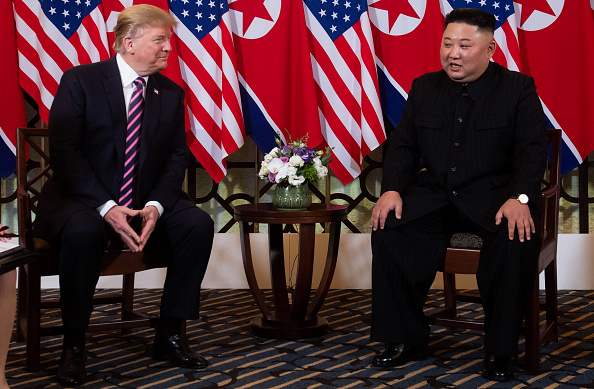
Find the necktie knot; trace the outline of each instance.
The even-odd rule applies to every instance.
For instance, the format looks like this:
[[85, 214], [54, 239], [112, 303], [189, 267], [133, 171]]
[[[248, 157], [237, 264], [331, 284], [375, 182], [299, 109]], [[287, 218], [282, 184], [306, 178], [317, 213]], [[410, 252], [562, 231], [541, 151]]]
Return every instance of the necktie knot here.
[[134, 85], [136, 89], [141, 88], [143, 88], [145, 84], [145, 82], [144, 78], [140, 77], [137, 77], [133, 82]]

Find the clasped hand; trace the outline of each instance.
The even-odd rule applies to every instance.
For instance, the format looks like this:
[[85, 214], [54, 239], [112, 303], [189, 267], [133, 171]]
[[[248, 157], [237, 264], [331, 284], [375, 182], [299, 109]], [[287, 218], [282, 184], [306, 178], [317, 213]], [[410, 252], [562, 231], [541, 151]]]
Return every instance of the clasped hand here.
[[[119, 234], [122, 240], [132, 252], [139, 252], [143, 250], [149, 238], [155, 227], [156, 222], [159, 216], [157, 208], [153, 206], [149, 206], [139, 210], [135, 210], [122, 206], [113, 206], [105, 215], [105, 220], [108, 222], [115, 232]], [[134, 217], [142, 217], [141, 234], [139, 236], [129, 223]]]

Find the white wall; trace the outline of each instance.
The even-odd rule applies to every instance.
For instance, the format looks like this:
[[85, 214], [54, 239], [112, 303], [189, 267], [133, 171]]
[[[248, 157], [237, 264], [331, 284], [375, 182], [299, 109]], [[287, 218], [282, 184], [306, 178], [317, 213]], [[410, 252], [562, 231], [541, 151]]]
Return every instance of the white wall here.
[[[558, 257], [558, 289], [594, 289], [594, 234], [561, 234], [559, 238]], [[371, 289], [371, 261], [370, 234], [354, 234], [348, 233], [341, 236], [338, 261], [334, 278], [331, 287], [337, 289]], [[239, 234], [215, 234], [214, 246], [208, 269], [202, 285], [203, 288], [248, 288], [242, 263]], [[270, 288], [268, 261], [268, 234], [251, 234], [251, 242], [258, 280], [261, 288]], [[328, 238], [328, 234], [318, 234], [316, 238], [316, 253], [313, 284], [314, 289], [319, 282], [324, 266]], [[165, 277], [165, 270], [157, 269], [140, 273], [136, 280], [136, 288], [161, 288]], [[285, 260], [288, 275], [298, 249], [298, 234], [285, 234]], [[98, 288], [115, 288], [121, 286], [120, 276], [101, 277]], [[459, 288], [476, 288], [475, 276], [463, 276], [458, 281]], [[44, 277], [42, 284], [44, 288], [58, 288], [57, 277]], [[439, 273], [432, 288], [440, 288], [442, 284]]]

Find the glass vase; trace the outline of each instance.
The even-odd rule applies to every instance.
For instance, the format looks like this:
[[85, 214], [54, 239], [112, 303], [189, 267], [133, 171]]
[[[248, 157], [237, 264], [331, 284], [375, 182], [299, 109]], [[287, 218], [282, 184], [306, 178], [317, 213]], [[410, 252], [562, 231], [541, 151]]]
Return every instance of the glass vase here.
[[273, 203], [279, 211], [300, 211], [307, 210], [312, 201], [312, 195], [306, 182], [304, 184], [296, 186], [291, 185], [285, 186], [276, 185], [273, 196]]

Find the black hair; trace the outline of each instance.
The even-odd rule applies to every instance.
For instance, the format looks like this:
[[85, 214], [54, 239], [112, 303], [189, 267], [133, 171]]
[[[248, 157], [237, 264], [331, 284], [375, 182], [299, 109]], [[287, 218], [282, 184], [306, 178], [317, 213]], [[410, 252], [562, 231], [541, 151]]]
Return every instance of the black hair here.
[[492, 33], [494, 33], [496, 21], [494, 15], [486, 11], [474, 8], [459, 8], [453, 10], [446, 15], [444, 29], [451, 23], [462, 23], [478, 27], [479, 31], [486, 31]]

